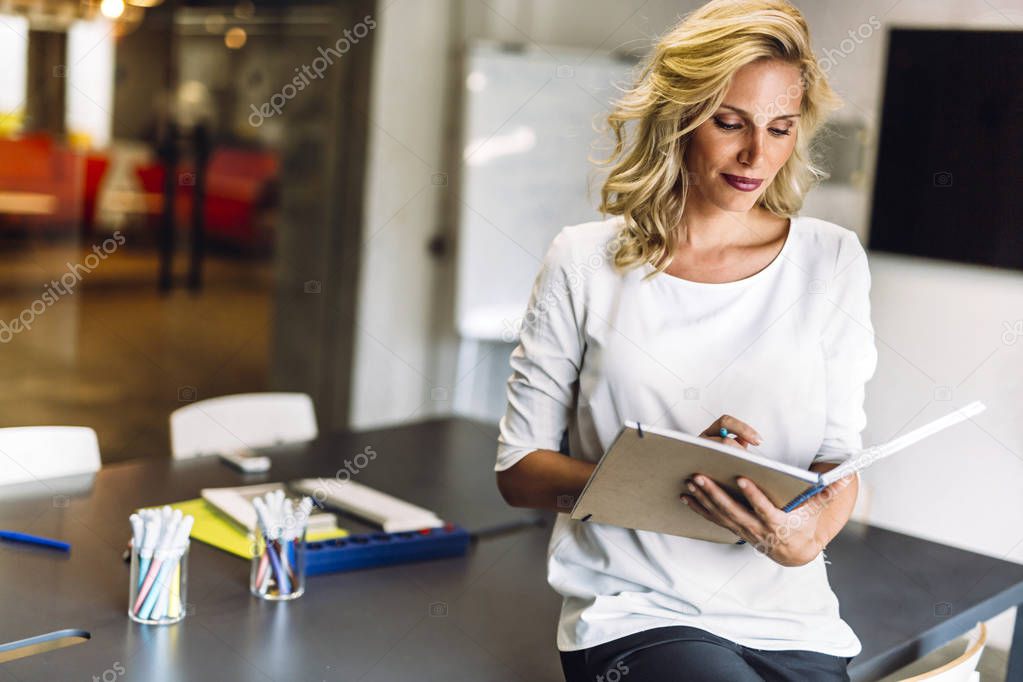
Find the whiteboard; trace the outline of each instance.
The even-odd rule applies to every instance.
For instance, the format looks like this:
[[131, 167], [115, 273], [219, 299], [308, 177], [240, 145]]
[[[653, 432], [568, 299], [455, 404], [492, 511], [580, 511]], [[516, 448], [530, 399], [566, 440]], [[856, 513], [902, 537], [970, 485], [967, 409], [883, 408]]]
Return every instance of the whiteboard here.
[[550, 243], [563, 226], [599, 219], [600, 170], [589, 160], [606, 158], [609, 139], [594, 130], [631, 80], [635, 60], [584, 51], [550, 48], [513, 49], [482, 42], [469, 45], [466, 61], [463, 146], [456, 274], [456, 317], [462, 338], [510, 341], [509, 334], [525, 311], [531, 288]]

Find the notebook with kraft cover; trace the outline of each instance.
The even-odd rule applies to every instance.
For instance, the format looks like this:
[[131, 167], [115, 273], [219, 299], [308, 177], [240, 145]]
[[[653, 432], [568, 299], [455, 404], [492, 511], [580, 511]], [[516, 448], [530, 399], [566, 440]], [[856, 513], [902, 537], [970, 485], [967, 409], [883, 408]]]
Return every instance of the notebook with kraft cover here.
[[736, 477], [742, 476], [754, 481], [772, 502], [785, 511], [793, 510], [844, 476], [861, 470], [927, 437], [980, 413], [987, 408], [979, 401], [975, 401], [942, 417], [883, 444], [864, 449], [828, 472], [818, 473], [773, 460], [738, 447], [675, 431], [646, 426], [627, 420], [595, 468], [571, 512], [572, 519], [724, 543], [736, 543], [736, 537], [732, 532], [706, 519], [681, 503], [679, 496], [685, 489], [685, 480], [699, 472], [713, 479], [738, 501], [748, 507], [745, 497], [735, 483]]

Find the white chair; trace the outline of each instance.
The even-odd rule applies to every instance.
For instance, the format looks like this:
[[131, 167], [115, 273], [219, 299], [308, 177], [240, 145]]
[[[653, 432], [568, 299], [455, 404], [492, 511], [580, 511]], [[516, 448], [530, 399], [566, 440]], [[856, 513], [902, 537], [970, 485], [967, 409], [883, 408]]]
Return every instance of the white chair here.
[[95, 431], [89, 427], [66, 426], [0, 427], [0, 485], [39, 481], [64, 476], [93, 473], [100, 469], [101, 463], [98, 441]]
[[966, 636], [965, 650], [962, 654], [934, 669], [908, 678], [903, 678], [902, 682], [916, 682], [920, 681], [935, 682], [979, 682], [980, 676], [976, 670], [987, 639], [987, 632], [986, 625], [980, 621]]
[[312, 440], [319, 436], [314, 406], [310, 397], [303, 393], [251, 393], [218, 397], [197, 402], [175, 410], [170, 416], [171, 446], [173, 459], [183, 459], [232, 451], [241, 448], [256, 448]]

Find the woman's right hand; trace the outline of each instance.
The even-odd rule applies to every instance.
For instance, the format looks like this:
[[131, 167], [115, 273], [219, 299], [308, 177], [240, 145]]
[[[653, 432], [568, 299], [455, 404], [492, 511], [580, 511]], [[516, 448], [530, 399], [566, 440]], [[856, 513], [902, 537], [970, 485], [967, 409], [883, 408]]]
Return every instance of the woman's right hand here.
[[[721, 442], [732, 444], [745, 450], [749, 444], [756, 445], [761, 445], [761, 437], [753, 427], [738, 419], [729, 415], [722, 415], [698, 436]], [[719, 432], [723, 426], [728, 432], [736, 434], [737, 438], [722, 437]]]

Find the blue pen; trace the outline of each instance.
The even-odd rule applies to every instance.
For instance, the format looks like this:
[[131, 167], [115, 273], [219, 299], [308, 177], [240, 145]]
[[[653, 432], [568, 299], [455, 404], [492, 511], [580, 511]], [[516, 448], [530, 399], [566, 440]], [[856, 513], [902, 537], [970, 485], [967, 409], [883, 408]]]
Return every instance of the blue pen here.
[[189, 535], [194, 521], [193, 517], [189, 515], [180, 519], [173, 517], [171, 521], [172, 526], [162, 537], [153, 558], [154, 568], [159, 561], [157, 572], [141, 605], [136, 611], [136, 615], [143, 619], [155, 618], [154, 609], [161, 595], [170, 588], [170, 580], [179, 562], [180, 556], [187, 544]]
[[13, 531], [4, 531], [0, 530], [0, 540], [30, 544], [60, 550], [66, 552], [70, 551], [71, 544], [61, 541]]
[[159, 597], [169, 586], [169, 580], [172, 574], [176, 562], [168, 559], [163, 561], [160, 566], [159, 571], [141, 607], [137, 612], [138, 616], [143, 619], [150, 619], [153, 609], [156, 604]]
[[282, 594], [290, 594], [291, 590], [289, 577], [287, 573], [282, 566], [278, 552], [279, 551], [271, 541], [267, 539], [266, 544], [266, 548], [272, 569], [277, 577], [278, 591]]
[[257, 523], [262, 532], [265, 548], [272, 572], [276, 577], [278, 592], [282, 594], [291, 594], [291, 584], [287, 573], [282, 564], [286, 557], [283, 550], [275, 540], [282, 535], [280, 524], [271, 524], [269, 520], [271, 516], [269, 509], [263, 499], [256, 497], [253, 502], [257, 515]]

